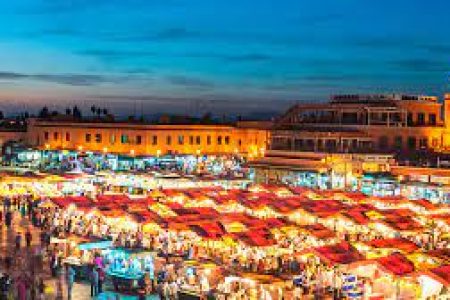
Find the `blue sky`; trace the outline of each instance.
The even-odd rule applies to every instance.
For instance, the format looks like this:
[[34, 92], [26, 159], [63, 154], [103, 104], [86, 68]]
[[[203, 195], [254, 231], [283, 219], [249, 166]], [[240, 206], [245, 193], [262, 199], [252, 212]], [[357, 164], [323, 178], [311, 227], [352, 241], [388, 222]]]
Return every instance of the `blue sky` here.
[[450, 2], [443, 0], [376, 0], [323, 0], [319, 1], [287, 0], [189, 0], [21, 0], [0, 2], [0, 109], [8, 111], [28, 110], [32, 111], [46, 103], [55, 108], [61, 108], [70, 104], [106, 106], [117, 113], [128, 114], [143, 107], [147, 114], [158, 112], [202, 113], [209, 110], [221, 113], [245, 113], [283, 110], [296, 101], [324, 101], [332, 93], [375, 92], [397, 92], [434, 94], [440, 96], [449, 90], [450, 52]]

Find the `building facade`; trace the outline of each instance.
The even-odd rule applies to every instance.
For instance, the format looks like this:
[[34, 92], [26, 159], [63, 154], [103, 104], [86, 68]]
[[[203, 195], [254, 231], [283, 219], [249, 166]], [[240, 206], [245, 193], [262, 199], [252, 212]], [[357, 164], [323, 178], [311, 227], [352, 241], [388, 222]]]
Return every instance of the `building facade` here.
[[275, 150], [296, 151], [305, 151], [349, 153], [407, 153], [422, 149], [429, 149], [440, 152], [450, 148], [450, 94], [445, 96], [444, 104], [439, 103], [437, 97], [401, 95], [395, 94], [391, 95], [342, 95], [332, 96], [328, 103], [300, 104], [293, 107], [278, 120], [272, 133], [271, 149]]
[[[391, 173], [391, 168], [403, 163], [421, 165], [430, 165], [431, 153], [444, 153], [450, 150], [450, 94], [446, 95], [443, 104], [438, 102], [438, 97], [402, 95], [333, 95], [328, 103], [301, 104], [293, 106], [275, 122], [272, 132], [270, 147], [264, 158], [257, 159], [249, 164], [255, 171], [255, 180], [259, 182], [285, 183], [319, 188], [360, 189], [365, 175]], [[382, 177], [380, 186], [384, 189], [393, 182]], [[427, 161], [420, 161], [421, 157]]]
[[121, 154], [131, 156], [141, 156], [145, 155], [156, 156], [171, 154], [186, 155], [227, 154], [241, 154], [250, 158], [264, 155], [267, 144], [270, 139], [270, 132], [265, 124], [250, 122], [239, 122], [234, 125], [172, 125], [168, 124], [160, 125], [112, 122], [107, 123], [99, 122], [84, 122], [54, 121], [34, 119], [30, 119], [28, 125], [27, 140], [30, 145], [41, 149], [88, 151]]

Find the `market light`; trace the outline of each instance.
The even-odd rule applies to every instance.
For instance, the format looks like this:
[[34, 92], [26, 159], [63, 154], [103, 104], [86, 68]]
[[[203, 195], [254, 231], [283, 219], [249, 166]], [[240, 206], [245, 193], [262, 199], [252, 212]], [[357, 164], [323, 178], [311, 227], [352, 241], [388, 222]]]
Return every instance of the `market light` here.
[[131, 150], [130, 151], [130, 155], [134, 156], [135, 154], [135, 150], [133, 149]]
[[197, 156], [198, 154], [199, 156], [201, 152], [198, 148], [196, 151]]
[[107, 147], [104, 147], [103, 150], [104, 153], [107, 153], [108, 149]]
[[45, 148], [48, 150], [50, 147], [50, 145], [49, 144], [45, 144]]
[[83, 146], [79, 145], [78, 148], [79, 151], [82, 151], [83, 150]]
[[161, 151], [159, 148], [156, 152], [157, 157], [159, 157], [161, 155]]

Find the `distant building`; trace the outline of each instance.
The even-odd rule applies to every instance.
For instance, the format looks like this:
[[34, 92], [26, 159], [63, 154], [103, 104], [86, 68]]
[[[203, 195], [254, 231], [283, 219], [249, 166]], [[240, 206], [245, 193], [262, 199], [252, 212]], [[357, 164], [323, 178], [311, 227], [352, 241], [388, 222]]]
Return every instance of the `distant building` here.
[[380, 95], [333, 95], [328, 103], [299, 104], [292, 107], [275, 122], [272, 132], [270, 146], [265, 157], [252, 162], [250, 166], [255, 168], [255, 179], [260, 182], [282, 182], [324, 188], [357, 188], [357, 179], [365, 173], [386, 173], [399, 161], [417, 164], [421, 154], [426, 159], [430, 157], [429, 152], [445, 152], [450, 150], [450, 94], [446, 95], [443, 104], [438, 102], [437, 97], [416, 95], [384, 94]]
[[171, 124], [146, 124], [135, 122], [91, 122], [30, 119], [28, 125], [27, 140], [30, 145], [41, 149], [58, 150], [70, 150], [114, 153], [133, 156], [144, 155], [155, 156], [171, 154], [177, 154], [181, 155], [188, 154], [196, 155], [215, 154], [235, 154], [239, 153], [250, 158], [263, 156], [270, 137], [270, 132], [267, 127], [267, 123], [251, 122], [239, 122], [233, 125]]
[[405, 153], [423, 149], [431, 149], [435, 151], [441, 151], [450, 147], [450, 140], [447, 136], [447, 129], [450, 125], [450, 94], [445, 98], [444, 105], [439, 103], [437, 97], [428, 96], [394, 95], [337, 95], [332, 97], [329, 103], [299, 104], [292, 107], [278, 120], [272, 133], [272, 140], [271, 149], [275, 150], [298, 151], [308, 151], [342, 153]]

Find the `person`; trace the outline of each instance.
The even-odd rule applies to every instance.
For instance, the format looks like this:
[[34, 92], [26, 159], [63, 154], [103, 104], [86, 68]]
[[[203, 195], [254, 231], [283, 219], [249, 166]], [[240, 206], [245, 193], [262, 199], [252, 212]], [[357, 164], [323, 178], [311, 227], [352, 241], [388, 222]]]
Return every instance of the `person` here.
[[16, 250], [19, 250], [21, 246], [21, 239], [22, 237], [20, 232], [18, 232], [15, 238], [15, 242]]
[[30, 231], [31, 230], [27, 230], [26, 234], [25, 235], [26, 244], [28, 248], [30, 247], [32, 239], [32, 235]]
[[12, 215], [11, 211], [8, 210], [5, 215], [5, 225], [9, 228], [11, 226], [12, 220]]
[[94, 297], [98, 295], [99, 276], [99, 275], [95, 266], [93, 266], [90, 278], [91, 288], [91, 297]]
[[45, 291], [45, 286], [44, 282], [42, 278], [39, 278], [38, 290], [39, 294], [39, 300], [43, 300], [45, 299], [44, 295]]
[[68, 299], [71, 300], [72, 298], [72, 290], [75, 279], [76, 272], [75, 271], [72, 267], [73, 266], [68, 265], [67, 270], [67, 284], [68, 292], [67, 290]]
[[20, 211], [22, 218], [24, 218], [26, 214], [26, 208], [24, 203], [22, 206], [21, 204]]
[[8, 274], [4, 273], [0, 279], [0, 287], [1, 295], [2, 295], [1, 299], [6, 299], [8, 294], [9, 289], [10, 291], [11, 280]]
[[52, 253], [50, 261], [50, 266], [52, 277], [56, 277], [58, 260], [56, 254], [54, 253]]
[[17, 295], [19, 300], [26, 300], [27, 296], [27, 287], [26, 280], [22, 274], [18, 277], [16, 285], [17, 287]]
[[98, 275], [98, 293], [100, 294], [102, 293], [103, 283], [105, 279], [105, 273], [102, 267], [97, 267]]

